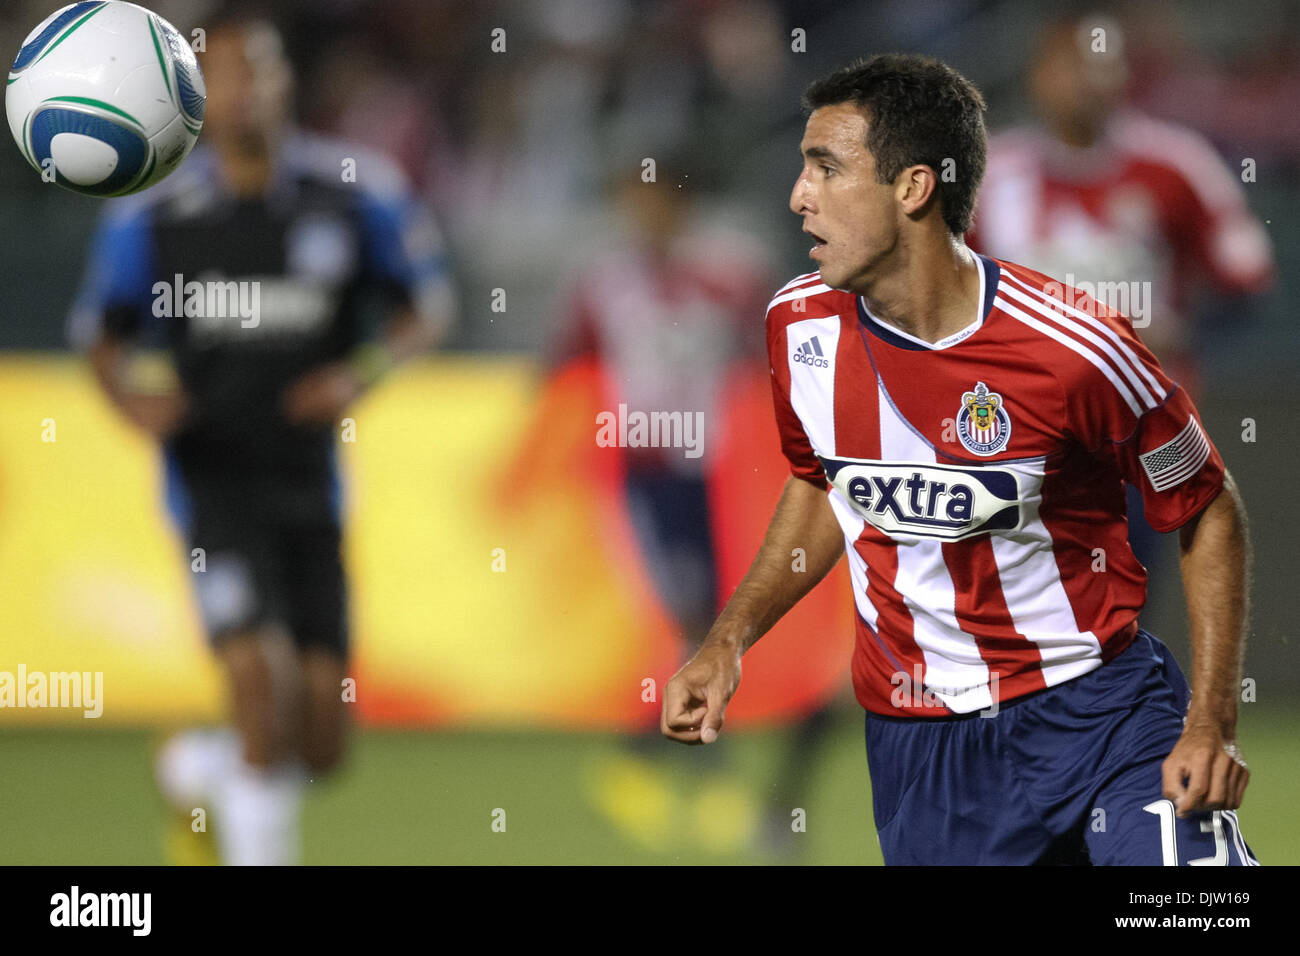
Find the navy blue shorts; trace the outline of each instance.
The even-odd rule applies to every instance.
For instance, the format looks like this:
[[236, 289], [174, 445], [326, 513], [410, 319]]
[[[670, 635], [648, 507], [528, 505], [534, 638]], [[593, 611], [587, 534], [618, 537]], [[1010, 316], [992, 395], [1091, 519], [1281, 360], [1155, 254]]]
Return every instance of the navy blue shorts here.
[[666, 469], [630, 466], [624, 479], [630, 514], [644, 556], [659, 595], [675, 617], [691, 651], [701, 641], [717, 615], [716, 565], [707, 484], [700, 475], [674, 473]]
[[1114, 659], [1082, 677], [1004, 705], [995, 716], [916, 720], [866, 715], [866, 744], [876, 825], [886, 865], [1014, 865], [1045, 864], [1146, 865], [1259, 865], [1241, 834], [1235, 811], [1212, 811], [1177, 820], [1171, 802], [1162, 797], [1161, 766], [1181, 734], [1189, 696], [1187, 684], [1170, 650], [1154, 636], [1140, 630], [1131, 645]]

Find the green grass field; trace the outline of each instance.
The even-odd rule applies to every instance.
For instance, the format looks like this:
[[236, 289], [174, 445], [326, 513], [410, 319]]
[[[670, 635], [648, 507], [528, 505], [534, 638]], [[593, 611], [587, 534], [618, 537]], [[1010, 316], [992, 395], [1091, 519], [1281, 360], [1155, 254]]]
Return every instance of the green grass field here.
[[[640, 748], [640, 758], [629, 762], [624, 740], [610, 735], [534, 732], [421, 733], [368, 731], [356, 735], [350, 763], [332, 781], [312, 785], [305, 810], [305, 862], [313, 864], [579, 864], [754, 863], [879, 864], [881, 860], [870, 816], [870, 795], [858, 714], [840, 715], [798, 793], [797, 805], [806, 811], [806, 832], [792, 835], [793, 856], [775, 856], [744, 824], [746, 804], [755, 810], [770, 792], [775, 768], [788, 748], [789, 734], [778, 730], [731, 735], [727, 750], [652, 745]], [[148, 730], [7, 730], [0, 739], [0, 864], [164, 864], [165, 812], [152, 780], [150, 755], [160, 735]], [[1244, 831], [1263, 864], [1300, 863], [1300, 825], [1292, 806], [1300, 775], [1294, 743], [1300, 733], [1300, 713], [1245, 706], [1239, 736], [1252, 769], [1252, 781], [1240, 817]], [[653, 838], [631, 835], [597, 807], [611, 801], [645, 823]], [[492, 832], [493, 810], [505, 810], [505, 832]], [[645, 784], [628, 786], [648, 766], [655, 768]]]

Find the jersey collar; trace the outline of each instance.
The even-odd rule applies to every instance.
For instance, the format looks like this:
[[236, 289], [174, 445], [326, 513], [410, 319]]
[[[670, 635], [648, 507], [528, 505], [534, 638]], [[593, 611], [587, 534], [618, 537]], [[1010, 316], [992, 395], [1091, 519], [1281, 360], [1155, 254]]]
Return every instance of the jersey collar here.
[[901, 348], [918, 351], [932, 351], [946, 349], [963, 341], [979, 330], [992, 310], [1001, 270], [994, 261], [977, 253], [976, 258], [980, 271], [980, 312], [971, 324], [935, 343], [930, 343], [909, 334], [883, 321], [870, 312], [861, 296], [856, 297], [857, 310], [861, 326], [867, 331], [889, 344]]

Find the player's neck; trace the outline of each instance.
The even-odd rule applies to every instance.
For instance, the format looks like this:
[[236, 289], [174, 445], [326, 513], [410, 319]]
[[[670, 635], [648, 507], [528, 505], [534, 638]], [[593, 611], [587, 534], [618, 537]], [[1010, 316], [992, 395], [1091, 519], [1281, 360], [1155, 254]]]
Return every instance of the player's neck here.
[[275, 163], [271, 148], [251, 148], [246, 144], [228, 141], [221, 141], [216, 144], [223, 179], [232, 193], [240, 197], [255, 197], [263, 195], [267, 190], [273, 178]]
[[942, 243], [927, 242], [900, 249], [897, 267], [873, 282], [868, 290], [862, 292], [863, 301], [872, 315], [906, 333], [927, 342], [935, 343], [967, 327], [976, 319], [980, 305], [980, 271], [974, 255], [960, 238], [952, 238], [950, 242]]
[[1051, 124], [1051, 132], [1056, 139], [1063, 144], [1073, 149], [1089, 149], [1095, 145], [1101, 136], [1103, 124], [1090, 122], [1082, 119], [1076, 120], [1062, 120]]

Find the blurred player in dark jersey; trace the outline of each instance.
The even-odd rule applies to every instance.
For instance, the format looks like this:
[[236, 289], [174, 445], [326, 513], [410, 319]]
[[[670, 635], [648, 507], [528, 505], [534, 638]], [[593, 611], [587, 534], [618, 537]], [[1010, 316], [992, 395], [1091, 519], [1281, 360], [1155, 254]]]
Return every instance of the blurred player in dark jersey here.
[[[1036, 124], [1008, 129], [990, 138], [988, 170], [969, 243], [981, 252], [1014, 260], [1073, 285], [1090, 284], [1109, 305], [1127, 313], [1169, 374], [1196, 400], [1200, 393], [1194, 316], [1202, 293], [1209, 291], [1231, 301], [1215, 313], [1238, 319], [1254, 306], [1249, 299], [1267, 289], [1274, 275], [1274, 264], [1268, 234], [1247, 206], [1241, 182], [1212, 146], [1197, 132], [1146, 116], [1125, 103], [1129, 72], [1120, 24], [1107, 16], [1067, 16], [1049, 25], [1038, 38], [1027, 76], [1027, 91], [1037, 117]], [[1128, 517], [1134, 551], [1151, 573], [1160, 565], [1160, 538], [1145, 520], [1138, 488], [1128, 486]]]
[[[233, 864], [283, 864], [298, 859], [297, 823], [304, 784], [335, 767], [344, 751], [347, 720], [343, 684], [348, 672], [347, 591], [341, 557], [341, 506], [336, 457], [340, 418], [352, 402], [390, 367], [430, 346], [446, 328], [453, 307], [435, 227], [389, 164], [344, 145], [304, 136], [288, 123], [292, 76], [276, 29], [264, 21], [231, 17], [208, 24], [202, 63], [209, 91], [203, 140], [182, 169], [157, 189], [110, 204], [92, 246], [86, 281], [70, 324], [74, 344], [87, 350], [97, 379], [117, 408], [163, 444], [169, 509], [188, 550], [200, 615], [227, 679], [234, 734], [194, 733], [175, 738], [159, 756], [160, 784], [178, 808], [211, 806], [224, 860]], [[167, 355], [170, 377], [137, 374], [139, 354]]]

